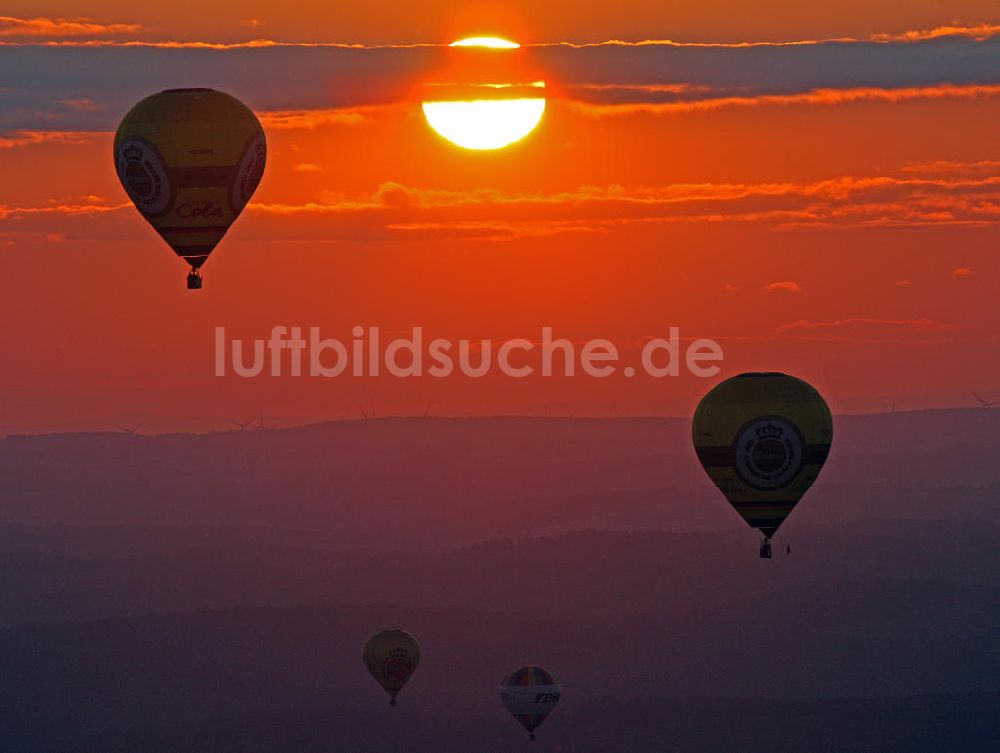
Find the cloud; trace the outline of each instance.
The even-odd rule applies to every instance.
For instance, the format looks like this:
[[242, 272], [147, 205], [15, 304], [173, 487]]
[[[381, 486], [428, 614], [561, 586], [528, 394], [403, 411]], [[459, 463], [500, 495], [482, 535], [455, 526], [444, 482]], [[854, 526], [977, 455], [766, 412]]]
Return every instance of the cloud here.
[[218, 51], [245, 50], [272, 48], [303, 49], [384, 50], [432, 48], [443, 49], [450, 46], [444, 43], [410, 43], [370, 44], [335, 42], [292, 42], [264, 39], [258, 39], [236, 42], [189, 41], [165, 40], [65, 39], [59, 40], [20, 42], [0, 41], [0, 46], [16, 47], [21, 46], [33, 46], [69, 48], [73, 47], [92, 48], [142, 48], [168, 50], [214, 50]]
[[317, 165], [310, 163], [302, 163], [295, 166], [294, 171], [297, 172], [322, 172], [323, 168]]
[[[673, 184], [664, 186], [583, 185], [567, 191], [510, 192], [497, 189], [446, 190], [425, 188], [389, 181], [368, 193], [322, 192], [316, 200], [301, 202], [274, 200], [250, 202], [247, 214], [254, 217], [259, 237], [319, 242], [332, 236], [384, 240], [418, 237], [473, 237], [499, 240], [516, 237], [611, 233], [628, 226], [676, 223], [700, 226], [734, 224], [755, 226], [764, 232], [865, 229], [882, 232], [957, 227], [1000, 227], [1000, 178], [847, 177], [811, 182]], [[88, 197], [58, 200], [37, 206], [0, 206], [0, 221], [15, 221], [19, 232], [60, 232], [69, 237], [94, 231], [91, 226], [73, 225], [81, 217], [112, 213], [130, 205], [109, 206], [104, 199]], [[796, 282], [778, 280], [767, 288], [773, 292], [795, 293], [800, 289]]]
[[906, 319], [888, 319], [869, 317], [854, 317], [837, 320], [823, 321], [802, 320], [782, 325], [777, 328], [774, 336], [792, 341], [807, 342], [832, 342], [856, 344], [871, 344], [912, 342], [916, 340], [924, 340], [954, 331], [952, 324], [926, 318]]
[[332, 125], [358, 125], [364, 123], [380, 108], [372, 107], [367, 108], [331, 108], [312, 110], [284, 111], [263, 112], [258, 114], [259, 120], [265, 128], [276, 130], [297, 129], [312, 129]]
[[[12, 219], [17, 220], [33, 216], [59, 215], [66, 216], [88, 216], [118, 212], [132, 206], [131, 204], [106, 205], [102, 203], [91, 202], [87, 203], [57, 203], [41, 206], [21, 206], [0, 204], [0, 222]], [[85, 197], [91, 200], [98, 197]]]
[[971, 269], [963, 267], [958, 267], [952, 271], [951, 276], [957, 279], [965, 278], [973, 275], [975, 273]]
[[640, 48], [647, 47], [655, 47], [707, 49], [743, 49], [761, 47], [777, 48], [784, 47], [807, 46], [834, 43], [851, 43], [862, 41], [854, 38], [796, 40], [786, 41], [748, 41], [730, 42], [684, 41], [668, 39], [654, 39], [632, 40], [611, 39], [602, 41], [577, 43], [568, 41], [543, 43], [525, 46], [532, 47], [564, 47], [572, 49], [589, 49], [607, 47]]
[[726, 96], [667, 102], [630, 102], [622, 104], [596, 104], [584, 102], [573, 103], [577, 110], [592, 116], [615, 116], [640, 114], [661, 115], [714, 111], [726, 108], [801, 105], [833, 105], [861, 102], [879, 102], [896, 103], [914, 100], [963, 99], [992, 97], [1000, 95], [1000, 84], [966, 85], [941, 84], [927, 87], [881, 88], [820, 89], [792, 94], [765, 94], [750, 96]]
[[799, 294], [802, 290], [801, 286], [796, 281], [780, 281], [778, 282], [773, 282], [765, 286], [765, 289], [769, 292], [785, 292], [793, 294]]
[[1000, 160], [979, 160], [970, 162], [943, 160], [928, 161], [904, 166], [902, 170], [909, 173], [918, 173], [926, 175], [982, 175], [987, 176], [1000, 174]]
[[571, 85], [567, 88], [580, 91], [634, 91], [646, 94], [659, 94], [663, 93], [676, 95], [683, 94], [713, 92], [713, 87], [683, 83], [646, 84], [610, 83], [579, 83]]
[[4, 134], [0, 132], [0, 149], [9, 149], [49, 143], [68, 145], [79, 145], [91, 143], [94, 139], [102, 134], [90, 132], [54, 131], [36, 131], [22, 130]]
[[[360, 45], [335, 42], [294, 44], [262, 39], [236, 43], [166, 41], [75, 37], [52, 39], [25, 36], [0, 39], [0, 88], [8, 88], [0, 107], [0, 129], [40, 130], [58, 125], [66, 130], [112, 130], [117, 116], [149, 92], [174, 86], [178, 80], [197, 80], [237, 94], [255, 110], [270, 113], [275, 127], [302, 122], [326, 112], [363, 118], [365, 107], [413, 101], [422, 83], [449, 66], [449, 49], [438, 44]], [[601, 107], [624, 108], [602, 111], [611, 115], [648, 110], [665, 113], [800, 104], [833, 104], [852, 101], [900, 102], [921, 99], [995, 96], [1000, 77], [996, 62], [1000, 38], [983, 38], [983, 28], [943, 41], [927, 32], [909, 34], [904, 41], [823, 41], [807, 43], [748, 42], [729, 46], [655, 41], [593, 45], [555, 45], [531, 47], [532, 66], [553, 83], [550, 96], [575, 99], [599, 114]], [[62, 102], [89, 100], [100, 110], [71, 112]], [[129, 25], [107, 24], [99, 28], [116, 29]]]
[[953, 326], [938, 321], [925, 318], [913, 319], [885, 319], [861, 317], [856, 317], [838, 320], [826, 321], [812, 321], [802, 320], [782, 325], [777, 329], [781, 333], [789, 333], [811, 331], [833, 332], [850, 330], [855, 331], [861, 328], [894, 329], [906, 329], [924, 332], [943, 332], [952, 330]]
[[[150, 37], [150, 31], [137, 23], [109, 23], [89, 18], [27, 17], [0, 17], [0, 37], [36, 37], [53, 40], [50, 44], [97, 46], [144, 46], [177, 49], [234, 49], [260, 47], [336, 47], [360, 49], [403, 49], [421, 47], [448, 48], [448, 42], [426, 42], [375, 44], [363, 44], [333, 41], [300, 42], [258, 38], [241, 42], [215, 42], [211, 40], [136, 39], [110, 40], [103, 37], [129, 34]], [[982, 42], [1000, 34], [1000, 26], [988, 23], [953, 24], [930, 28], [877, 33], [864, 37], [842, 37], [789, 40], [748, 40], [732, 42], [698, 41], [683, 41], [670, 39], [610, 40], [591, 42], [555, 41], [524, 44], [529, 48], [565, 48], [577, 50], [600, 48], [627, 48], [730, 49], [777, 48], [880, 43], [885, 44], [910, 44], [952, 37]], [[264, 26], [258, 18], [245, 18], [239, 23], [255, 31]]]
[[869, 42], [892, 43], [910, 43], [927, 41], [948, 37], [964, 37], [978, 42], [985, 41], [1000, 34], [1000, 25], [982, 23], [981, 24], [961, 25], [957, 24], [900, 32], [875, 33], [865, 37], [846, 37], [777, 41], [750, 41], [728, 42], [682, 41], [667, 39], [650, 39], [635, 41], [629, 41], [614, 39], [598, 42], [578, 43], [571, 42], [543, 43], [527, 46], [562, 46], [578, 49], [601, 47], [656, 47], [742, 49], [760, 47], [786, 47], [843, 44], [861, 44]]
[[513, 193], [492, 189], [453, 191], [413, 187], [394, 182], [383, 183], [374, 193], [357, 195], [324, 192], [319, 200], [302, 203], [250, 203], [249, 212], [271, 217], [339, 216], [343, 222], [353, 217], [399, 230], [503, 228], [511, 234], [607, 232], [628, 224], [653, 223], [752, 223], [766, 230], [866, 228], [885, 230], [954, 227], [1000, 226], [1000, 177], [974, 180], [877, 177], [847, 177], [809, 183], [723, 183], [677, 184], [659, 187], [610, 185], [582, 186], [570, 191]]
[[141, 24], [125, 23], [104, 23], [88, 18], [48, 18], [44, 17], [28, 18], [20, 18], [0, 15], [0, 38], [21, 38], [25, 37], [51, 39], [73, 37], [97, 37], [111, 35], [134, 34], [140, 32], [142, 28]]
[[86, 98], [82, 98], [80, 99], [68, 99], [60, 100], [59, 103], [79, 112], [93, 112], [99, 110], [100, 106], [95, 103], [92, 99]]
[[900, 33], [876, 33], [869, 37], [872, 41], [887, 42], [918, 42], [949, 37], [964, 37], [979, 41], [984, 41], [1000, 34], [1000, 25], [983, 23], [972, 25], [946, 25], [924, 30], [912, 30]]

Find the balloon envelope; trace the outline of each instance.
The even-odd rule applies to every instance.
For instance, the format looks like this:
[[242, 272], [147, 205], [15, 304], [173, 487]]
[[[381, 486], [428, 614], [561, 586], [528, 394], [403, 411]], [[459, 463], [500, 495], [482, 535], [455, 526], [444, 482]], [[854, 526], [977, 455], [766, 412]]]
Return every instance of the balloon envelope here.
[[557, 705], [561, 695], [561, 685], [549, 672], [538, 666], [529, 665], [518, 668], [503, 680], [500, 690], [501, 701], [505, 707], [528, 731], [534, 740], [534, 731]]
[[174, 251], [196, 270], [203, 264], [248, 202], [262, 178], [266, 157], [266, 143], [263, 130], [254, 113], [233, 96], [209, 89], [172, 89], [150, 96], [135, 105], [119, 125], [114, 142], [114, 158], [119, 179], [138, 210]]
[[781, 373], [747, 373], [728, 379], [711, 390], [698, 405], [693, 422], [693, 441], [699, 459], [712, 480], [746, 522], [769, 538], [773, 535], [817, 477], [828, 455], [832, 439], [832, 418], [826, 402], [814, 388], [803, 380]]
[[420, 648], [415, 638], [403, 630], [391, 629], [382, 631], [370, 637], [364, 646], [363, 659], [365, 665], [374, 678], [389, 694], [392, 705], [395, 705], [395, 698], [416, 669], [420, 659]]

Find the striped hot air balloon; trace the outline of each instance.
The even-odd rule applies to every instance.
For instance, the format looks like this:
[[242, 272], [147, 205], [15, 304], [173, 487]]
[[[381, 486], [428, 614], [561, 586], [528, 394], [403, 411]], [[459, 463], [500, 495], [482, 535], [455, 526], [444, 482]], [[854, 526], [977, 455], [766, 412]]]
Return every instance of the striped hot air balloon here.
[[832, 417], [826, 402], [814, 388], [803, 380], [781, 373], [747, 373], [726, 380], [710, 391], [699, 404], [693, 420], [693, 441], [699, 459], [712, 480], [747, 523], [762, 533], [761, 557], [770, 557], [770, 539], [816, 479], [828, 455], [832, 440]]
[[530, 665], [518, 668], [504, 679], [500, 689], [501, 699], [505, 707], [525, 728], [529, 733], [531, 741], [535, 740], [535, 731], [555, 708], [560, 699], [561, 687], [557, 680], [546, 670], [538, 666]]
[[119, 179], [138, 210], [177, 254], [191, 265], [187, 286], [193, 290], [201, 287], [200, 269], [252, 196], [262, 178], [266, 159], [265, 133], [253, 112], [233, 96], [209, 89], [172, 89], [147, 97], [133, 107], [120, 124], [114, 142], [114, 158]]

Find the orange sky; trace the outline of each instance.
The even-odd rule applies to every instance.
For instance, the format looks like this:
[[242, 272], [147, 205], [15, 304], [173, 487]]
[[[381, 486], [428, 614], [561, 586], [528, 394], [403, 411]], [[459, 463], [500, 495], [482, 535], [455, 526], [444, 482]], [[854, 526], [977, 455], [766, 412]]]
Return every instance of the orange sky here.
[[[994, 31], [927, 41], [829, 44], [807, 54], [796, 47], [741, 59], [739, 49], [680, 50], [529, 48], [519, 51], [547, 76], [553, 98], [540, 128], [523, 143], [493, 154], [461, 151], [430, 132], [419, 111], [420, 84], [442, 59], [439, 52], [344, 53], [310, 69], [288, 63], [289, 89], [220, 72], [234, 52], [212, 52], [209, 83], [235, 76], [229, 90], [257, 108], [268, 134], [268, 168], [255, 200], [205, 267], [205, 291], [183, 290], [183, 266], [127, 203], [111, 164], [111, 129], [124, 110], [113, 87], [121, 75], [123, 98], [145, 90], [144, 69], [107, 64], [106, 89], [46, 57], [30, 91], [0, 77], [0, 252], [4, 262], [1, 432], [96, 427], [142, 419], [150, 429], [213, 428], [263, 407], [282, 422], [359, 414], [358, 404], [375, 401], [380, 413], [421, 413], [432, 399], [437, 413], [685, 414], [712, 383], [694, 378], [528, 379], [217, 379], [212, 376], [213, 328], [225, 325], [234, 336], [265, 337], [273, 324], [322, 327], [327, 336], [347, 338], [354, 324], [400, 334], [419, 324], [434, 338], [537, 338], [543, 325], [572, 340], [606, 336], [625, 352], [677, 325], [687, 337], [714, 337], [725, 349], [724, 375], [750, 369], [784, 369], [815, 382], [837, 412], [968, 404], [974, 392], [1000, 398], [996, 301], [1000, 292], [1000, 40]], [[474, 6], [451, 15], [434, 2], [379, 13], [373, 4], [323, 4], [287, 15], [270, 3], [247, 3], [242, 14], [260, 23], [237, 30], [244, 19], [182, 3], [139, 12], [125, 4], [13, 3], [0, 42], [128, 40], [438, 42], [487, 25], [523, 29], [522, 40], [581, 42], [617, 37], [720, 42], [894, 36], [953, 23], [990, 28], [1000, 17], [988, 3], [838, 3], [839, 13], [772, 1], [758, 8], [715, 1], [655, 10], [594, 3], [593, 13], [567, 12], [562, 4]], [[147, 74], [150, 92], [193, 53], [175, 49]], [[15, 55], [56, 55], [54, 48], [0, 48], [0, 68]], [[76, 51], [101, 65], [98, 51]], [[98, 21], [37, 21], [84, 16]]]
[[543, 3], [521, 0], [494, 0], [478, 2], [373, 0], [332, 3], [321, 0], [302, 0], [293, 7], [270, 0], [244, 0], [235, 13], [232, 5], [206, 3], [195, 0], [142, 4], [120, 0], [80, 0], [53, 2], [46, 0], [6, 0], [2, 13], [19, 18], [90, 18], [104, 23], [140, 25], [142, 37], [162, 39], [237, 40], [260, 37], [290, 41], [409, 42], [446, 41], [476, 32], [507, 33], [525, 41], [542, 41], [665, 38], [702, 41], [778, 40], [862, 36], [880, 32], [926, 29], [958, 22], [997, 21], [999, 15], [994, 0], [832, 0], [821, 3], [803, 3], [786, 0], [700, 0], [696, 2], [652, 3], [642, 0], [621, 0], [613, 3], [591, 0], [553, 0]]

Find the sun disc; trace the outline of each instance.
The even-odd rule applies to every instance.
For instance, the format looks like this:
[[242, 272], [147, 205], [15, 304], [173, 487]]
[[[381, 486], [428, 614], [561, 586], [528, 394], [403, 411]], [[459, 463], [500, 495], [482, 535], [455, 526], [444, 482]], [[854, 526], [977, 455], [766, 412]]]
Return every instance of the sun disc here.
[[498, 37], [480, 36], [478, 37], [471, 37], [456, 41], [450, 44], [451, 47], [484, 47], [496, 49], [516, 49], [520, 47], [518, 43]]
[[492, 150], [507, 146], [527, 136], [539, 124], [545, 109], [546, 100], [542, 98], [524, 98], [459, 101], [429, 101], [423, 103], [423, 111], [428, 122], [439, 135], [461, 147], [477, 150]]

